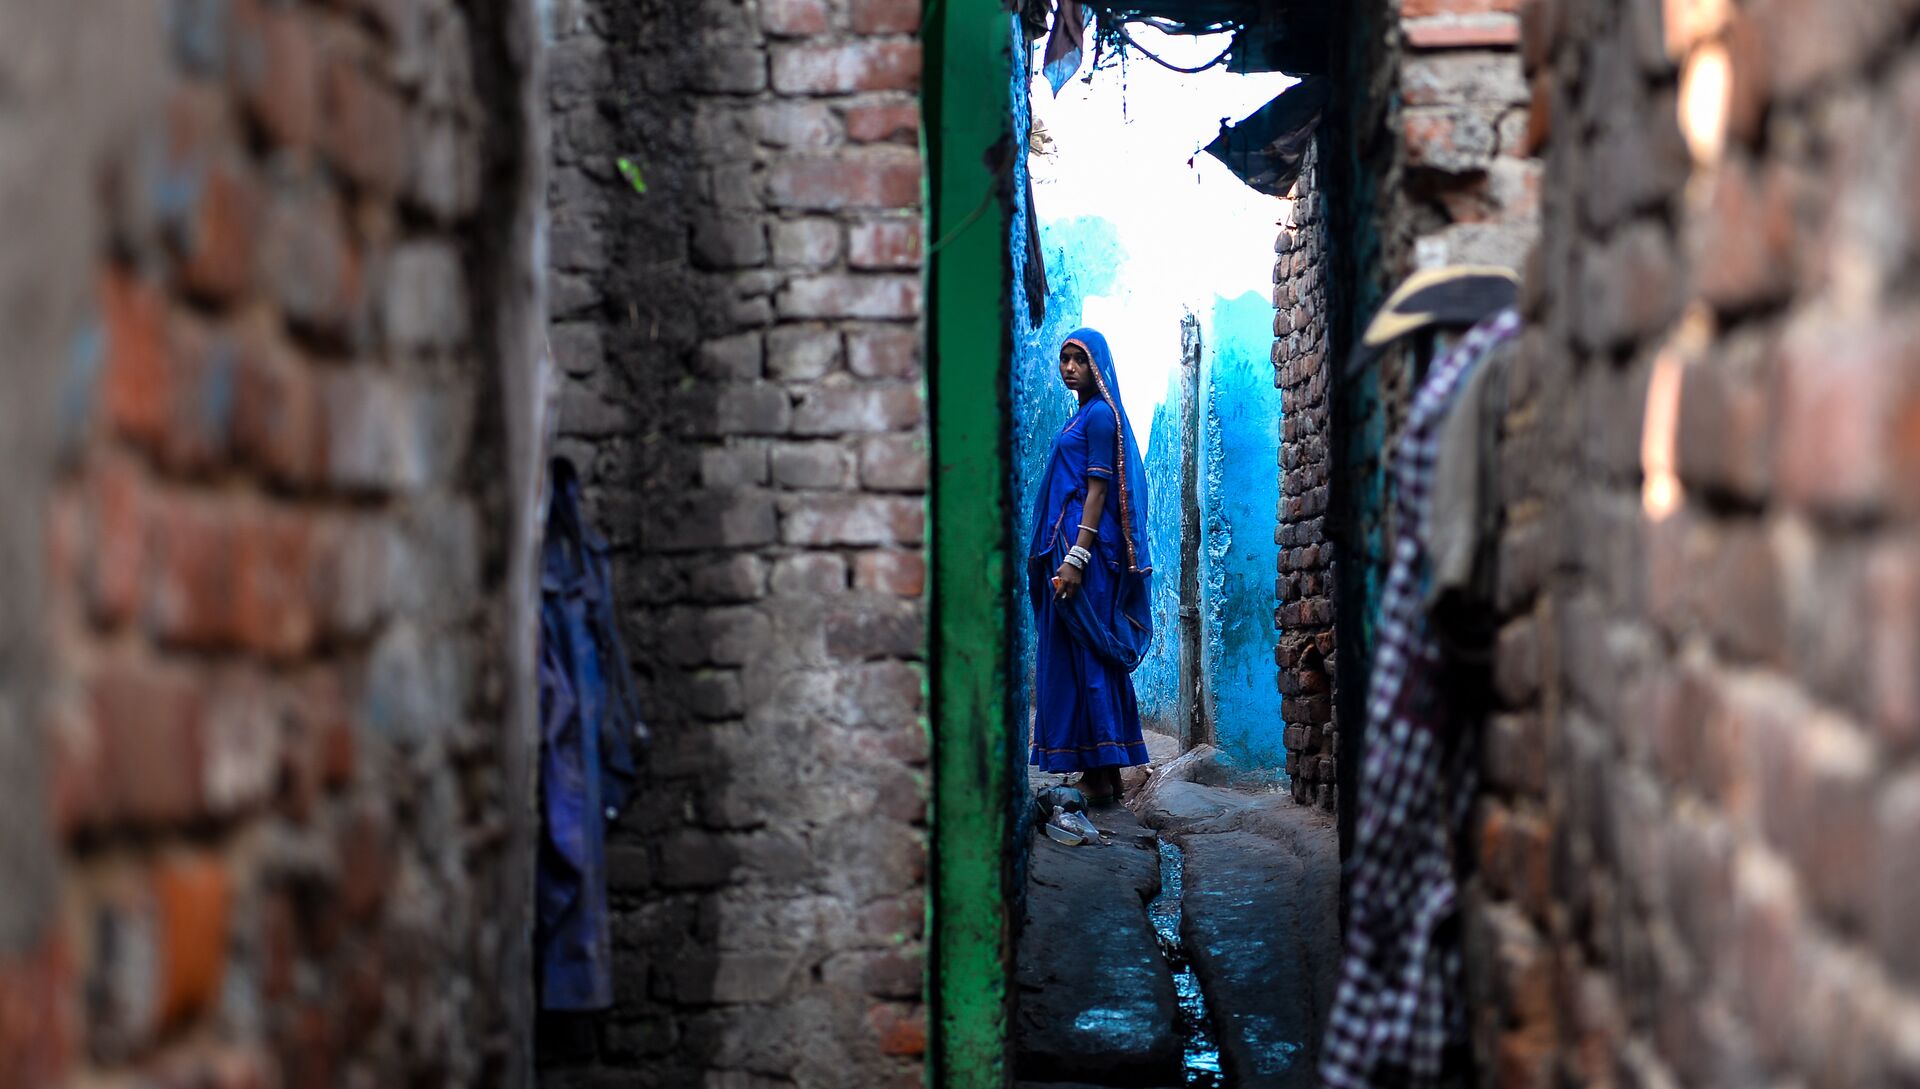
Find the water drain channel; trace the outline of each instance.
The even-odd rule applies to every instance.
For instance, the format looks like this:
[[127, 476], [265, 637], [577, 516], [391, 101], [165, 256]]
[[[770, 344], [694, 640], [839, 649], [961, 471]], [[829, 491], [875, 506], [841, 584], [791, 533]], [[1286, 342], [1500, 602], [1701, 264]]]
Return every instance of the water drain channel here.
[[1203, 994], [1180, 935], [1184, 881], [1184, 856], [1180, 848], [1163, 838], [1157, 840], [1161, 879], [1160, 893], [1147, 908], [1161, 947], [1173, 972], [1178, 1008], [1177, 1030], [1182, 1041], [1184, 1082], [1185, 1086], [1218, 1089], [1223, 1083], [1219, 1051]]

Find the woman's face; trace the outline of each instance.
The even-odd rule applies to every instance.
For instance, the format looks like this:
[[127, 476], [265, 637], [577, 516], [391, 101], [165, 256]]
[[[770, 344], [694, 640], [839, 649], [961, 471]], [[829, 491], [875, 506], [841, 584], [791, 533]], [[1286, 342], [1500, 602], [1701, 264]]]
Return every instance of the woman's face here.
[[1060, 355], [1060, 369], [1062, 380], [1067, 387], [1077, 393], [1095, 388], [1092, 377], [1092, 364], [1086, 352], [1079, 345], [1069, 344], [1062, 348]]

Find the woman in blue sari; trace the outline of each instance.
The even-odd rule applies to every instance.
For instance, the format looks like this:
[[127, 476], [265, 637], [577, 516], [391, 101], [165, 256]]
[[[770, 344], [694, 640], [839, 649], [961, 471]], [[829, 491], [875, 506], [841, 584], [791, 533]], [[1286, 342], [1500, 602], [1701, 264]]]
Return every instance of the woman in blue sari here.
[[1038, 634], [1035, 705], [1031, 763], [1048, 771], [1080, 771], [1082, 787], [1094, 802], [1112, 801], [1120, 791], [1120, 769], [1148, 761], [1131, 674], [1152, 642], [1149, 584], [1152, 569], [1146, 531], [1147, 494], [1140, 450], [1119, 397], [1111, 353], [1102, 334], [1084, 327], [1070, 335], [1060, 352], [1061, 379], [1079, 398], [1079, 408], [1057, 438], [1035, 502], [1028, 555], [1029, 589]]

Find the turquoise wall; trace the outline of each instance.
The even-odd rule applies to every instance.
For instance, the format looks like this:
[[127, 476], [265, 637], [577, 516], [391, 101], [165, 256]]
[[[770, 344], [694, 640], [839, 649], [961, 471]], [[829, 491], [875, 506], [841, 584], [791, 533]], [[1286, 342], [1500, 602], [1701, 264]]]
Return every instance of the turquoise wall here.
[[[1016, 536], [1021, 557], [1030, 538], [1032, 504], [1055, 437], [1076, 409], [1076, 398], [1059, 380], [1058, 351], [1068, 334], [1082, 325], [1082, 298], [1111, 292], [1115, 272], [1125, 261], [1114, 224], [1102, 218], [1084, 217], [1041, 224], [1042, 246], [1048, 285], [1045, 313], [1037, 323], [1029, 312], [1021, 282], [1026, 250], [1024, 211], [1014, 216], [1012, 247], [1015, 268], [1012, 276], [1014, 324], [1011, 402]], [[1021, 678], [1022, 729], [1031, 699], [1035, 634], [1024, 580], [1014, 587], [1022, 659], [1013, 676]], [[1137, 423], [1143, 418], [1129, 405], [1130, 416]]]
[[1276, 779], [1283, 778], [1285, 756], [1275, 660], [1275, 576], [1278, 554], [1275, 534], [1278, 512], [1279, 393], [1274, 387], [1271, 359], [1273, 309], [1266, 295], [1252, 292], [1217, 302], [1206, 324], [1201, 383], [1206, 398], [1202, 432], [1204, 462], [1201, 481], [1202, 531], [1200, 577], [1207, 706], [1218, 747], [1239, 766], [1271, 770]]
[[[1203, 344], [1201, 453], [1203, 663], [1216, 742], [1233, 762], [1283, 778], [1284, 752], [1274, 652], [1274, 589], [1278, 495], [1279, 397], [1271, 379], [1272, 305], [1264, 294], [1249, 292], [1234, 299], [1219, 299], [1200, 323]], [[1058, 348], [1069, 332], [1082, 325], [1082, 299], [1110, 294], [1126, 256], [1112, 221], [1084, 216], [1040, 224], [1049, 290], [1045, 316], [1034, 322], [1019, 284], [1025, 249], [1023, 216], [1016, 214], [1012, 240], [1014, 256], [1013, 468], [1019, 541], [1030, 540], [1030, 509], [1055, 436], [1071, 415], [1076, 401], [1058, 380]], [[1149, 535], [1155, 566], [1153, 582], [1154, 647], [1133, 678], [1148, 727], [1177, 735], [1180, 494], [1179, 375], [1175, 367], [1160, 405], [1126, 403], [1138, 437], [1146, 442]], [[1030, 706], [1034, 637], [1024, 583], [1014, 588], [1019, 630], [1022, 723]]]
[[1180, 530], [1180, 469], [1182, 456], [1179, 405], [1180, 370], [1173, 370], [1161, 404], [1153, 412], [1145, 466], [1150, 498], [1148, 536], [1156, 567], [1151, 596], [1154, 627], [1154, 647], [1133, 676], [1146, 727], [1177, 736], [1181, 735], [1177, 718], [1179, 671], [1178, 653]]

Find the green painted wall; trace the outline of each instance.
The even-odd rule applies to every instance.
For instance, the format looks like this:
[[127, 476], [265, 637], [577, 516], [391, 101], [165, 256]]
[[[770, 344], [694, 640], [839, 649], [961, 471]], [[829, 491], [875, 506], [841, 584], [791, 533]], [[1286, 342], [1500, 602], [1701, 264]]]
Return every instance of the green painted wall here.
[[1007, 380], [1009, 337], [1006, 173], [1010, 143], [1011, 22], [1002, 7], [991, 0], [931, 0], [924, 11], [925, 74], [923, 100], [928, 163], [927, 372], [933, 435], [932, 527], [932, 722], [935, 771], [928, 1084], [946, 1089], [1000, 1089], [1007, 1083], [1012, 929], [1010, 923], [1011, 703], [1008, 671], [1009, 499]]

